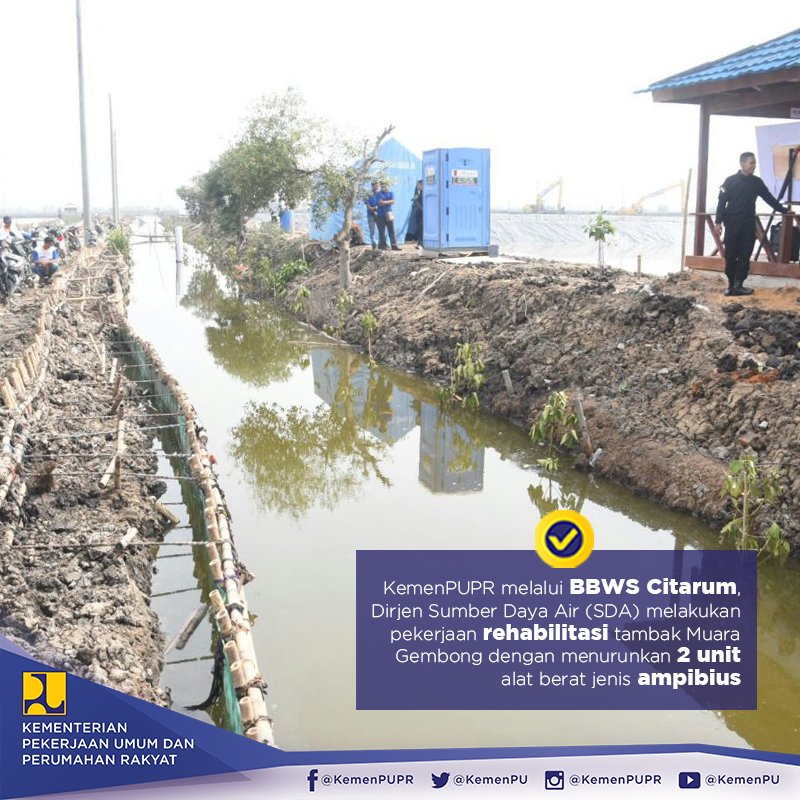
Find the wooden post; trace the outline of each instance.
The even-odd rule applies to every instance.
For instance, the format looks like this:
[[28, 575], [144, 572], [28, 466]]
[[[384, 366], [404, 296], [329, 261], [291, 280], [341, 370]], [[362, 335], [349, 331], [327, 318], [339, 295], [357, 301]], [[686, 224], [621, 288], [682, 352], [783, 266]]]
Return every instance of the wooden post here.
[[219, 630], [223, 637], [228, 637], [232, 635], [233, 629], [231, 620], [227, 610], [223, 610], [216, 613], [215, 617]]
[[124, 407], [120, 406], [118, 410], [118, 422], [117, 429], [115, 475], [115, 489], [121, 489], [121, 480], [122, 458], [125, 449], [124, 434], [125, 423], [124, 416]]
[[109, 373], [108, 383], [111, 384], [114, 382], [115, 376], [117, 369], [118, 362], [117, 358], [113, 358], [112, 360], [110, 374]]
[[102, 342], [101, 345], [100, 370], [100, 374], [105, 378], [106, 368], [106, 346], [105, 342]]
[[24, 386], [19, 375], [15, 369], [11, 369], [8, 374], [9, 379], [16, 393], [19, 398], [24, 398], [25, 395]]
[[583, 452], [586, 457], [590, 459], [593, 454], [593, 449], [584, 414], [582, 403], [582, 397], [581, 392], [575, 392], [573, 399], [573, 403], [578, 425], [578, 431]]
[[710, 125], [710, 115], [707, 104], [704, 100], [699, 107], [700, 116], [698, 154], [698, 164], [696, 198], [696, 214], [694, 244], [694, 255], [701, 257], [704, 253], [705, 232], [702, 217], [706, 212], [708, 168]]
[[689, 168], [684, 194], [683, 203], [682, 241], [681, 248], [680, 265], [679, 270], [681, 273], [684, 269], [686, 250], [686, 243], [688, 223], [688, 216], [689, 198], [692, 173], [692, 169]]
[[11, 410], [16, 410], [17, 405], [13, 390], [7, 379], [4, 379], [2, 384], [0, 386], [0, 392], [2, 394], [4, 405]]
[[637, 267], [636, 272], [637, 276], [641, 276], [642, 270], [642, 258], [641, 254], [637, 254]]
[[783, 264], [791, 262], [792, 248], [792, 244], [794, 232], [794, 219], [792, 214], [787, 214], [782, 216], [781, 233], [780, 237], [779, 250], [777, 260]]

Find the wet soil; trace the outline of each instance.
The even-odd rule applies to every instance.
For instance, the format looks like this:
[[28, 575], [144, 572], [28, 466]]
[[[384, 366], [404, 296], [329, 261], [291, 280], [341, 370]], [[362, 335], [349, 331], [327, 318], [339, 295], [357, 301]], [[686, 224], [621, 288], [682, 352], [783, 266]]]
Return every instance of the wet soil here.
[[[111, 273], [119, 270], [124, 283], [125, 269], [115, 257], [95, 254], [84, 263], [65, 268], [68, 297], [82, 294], [82, 287], [89, 286], [88, 296], [101, 298], [82, 303], [68, 299], [54, 310], [46, 375], [41, 392], [24, 416], [18, 415], [12, 445], [27, 433], [23, 462], [16, 464], [7, 450], [0, 455], [0, 484], [11, 470], [19, 475], [0, 511], [0, 632], [41, 661], [149, 701], [167, 705], [170, 697], [159, 686], [165, 644], [149, 600], [155, 550], [150, 544], [161, 541], [165, 524], [154, 508], [152, 497], [163, 493], [166, 487], [155, 478], [156, 458], [151, 449], [153, 434], [143, 429], [154, 424], [134, 385], [122, 380], [128, 398], [125, 403], [127, 455], [120, 490], [97, 485], [115, 451], [116, 417], [111, 412], [114, 387], [108, 380], [111, 363], [110, 348], [105, 374], [101, 373], [98, 349], [103, 341], [108, 348], [116, 327]], [[3, 373], [29, 342], [43, 300], [55, 287], [28, 287], [0, 310], [0, 363]], [[12, 418], [9, 409], [0, 408], [0, 427], [6, 430]], [[137, 531], [131, 543], [124, 548], [119, 542], [133, 527]], [[107, 273], [91, 283], [79, 282], [105, 268]]]
[[[593, 470], [669, 507], [686, 510], [718, 525], [729, 512], [720, 491], [729, 462], [747, 452], [779, 470], [783, 491], [777, 520], [797, 551], [800, 546], [800, 376], [800, 289], [758, 289], [752, 297], [724, 298], [719, 276], [700, 273], [658, 279], [552, 261], [532, 260], [511, 264], [463, 263], [425, 258], [407, 246], [402, 252], [382, 252], [361, 248], [353, 249], [353, 300], [341, 336], [367, 350], [361, 316], [370, 309], [379, 322], [371, 344], [376, 360], [447, 384], [456, 343], [469, 342], [482, 346], [486, 384], [480, 392], [481, 406], [528, 429], [554, 390], [581, 390], [592, 447], [599, 452]], [[305, 250], [313, 269], [293, 282], [285, 298], [289, 307], [301, 282], [312, 292], [301, 315], [318, 327], [337, 328], [337, 255], [312, 246]], [[514, 391], [506, 390], [502, 370], [508, 370]]]

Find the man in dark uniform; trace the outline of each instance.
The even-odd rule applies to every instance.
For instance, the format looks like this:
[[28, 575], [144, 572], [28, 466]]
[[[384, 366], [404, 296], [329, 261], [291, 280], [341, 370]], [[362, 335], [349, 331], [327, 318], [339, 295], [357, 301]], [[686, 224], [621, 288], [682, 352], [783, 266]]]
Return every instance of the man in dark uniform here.
[[718, 236], [723, 223], [725, 228], [724, 242], [726, 257], [725, 272], [728, 279], [728, 288], [724, 294], [728, 296], [739, 296], [753, 294], [753, 290], [742, 285], [748, 276], [750, 259], [755, 241], [755, 209], [756, 199], [760, 197], [775, 210], [785, 214], [789, 212], [770, 192], [760, 177], [755, 176], [756, 158], [752, 152], [743, 152], [740, 157], [740, 171], [726, 178], [720, 189], [715, 221]]

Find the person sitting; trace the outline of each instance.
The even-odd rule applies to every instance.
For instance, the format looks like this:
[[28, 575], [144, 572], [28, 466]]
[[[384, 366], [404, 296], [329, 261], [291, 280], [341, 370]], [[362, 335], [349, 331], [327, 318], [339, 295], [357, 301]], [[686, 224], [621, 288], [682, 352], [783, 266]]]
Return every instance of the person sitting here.
[[18, 238], [18, 234], [12, 229], [12, 218], [7, 215], [3, 217], [3, 224], [0, 230], [0, 247], [5, 247], [8, 241]]
[[47, 284], [51, 282], [53, 276], [59, 269], [59, 252], [54, 244], [54, 240], [52, 236], [46, 236], [42, 244], [37, 247], [31, 256], [34, 262], [32, 270], [40, 279], [42, 284]]

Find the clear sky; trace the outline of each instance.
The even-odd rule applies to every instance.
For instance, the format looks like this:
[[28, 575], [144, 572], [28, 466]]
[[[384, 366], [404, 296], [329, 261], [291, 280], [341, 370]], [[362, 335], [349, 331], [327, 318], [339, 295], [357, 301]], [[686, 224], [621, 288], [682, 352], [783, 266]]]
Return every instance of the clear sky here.
[[[646, 193], [680, 180], [696, 163], [697, 107], [653, 103], [650, 96], [633, 94], [653, 81], [787, 32], [792, 26], [775, 8], [740, 2], [706, 3], [701, 0], [673, 0], [669, 3], [495, 0], [405, 0], [401, 3], [241, 0], [82, 0], [92, 205], [110, 205], [108, 94], [113, 94], [121, 205], [179, 205], [174, 189], [205, 169], [233, 138], [252, 100], [293, 85], [303, 93], [311, 110], [357, 132], [375, 136], [388, 122], [396, 125], [395, 137], [416, 151], [441, 147], [490, 147], [492, 154], [492, 205], [500, 209], [534, 201], [537, 190], [563, 176], [566, 207], [618, 209]], [[3, 6], [4, 123], [0, 161], [0, 207], [55, 207], [81, 202], [75, 9], [74, 0], [20, 0]], [[738, 169], [738, 152], [755, 148], [754, 126], [770, 120], [713, 118], [709, 198], [724, 177]], [[678, 189], [652, 202], [678, 208]]]

